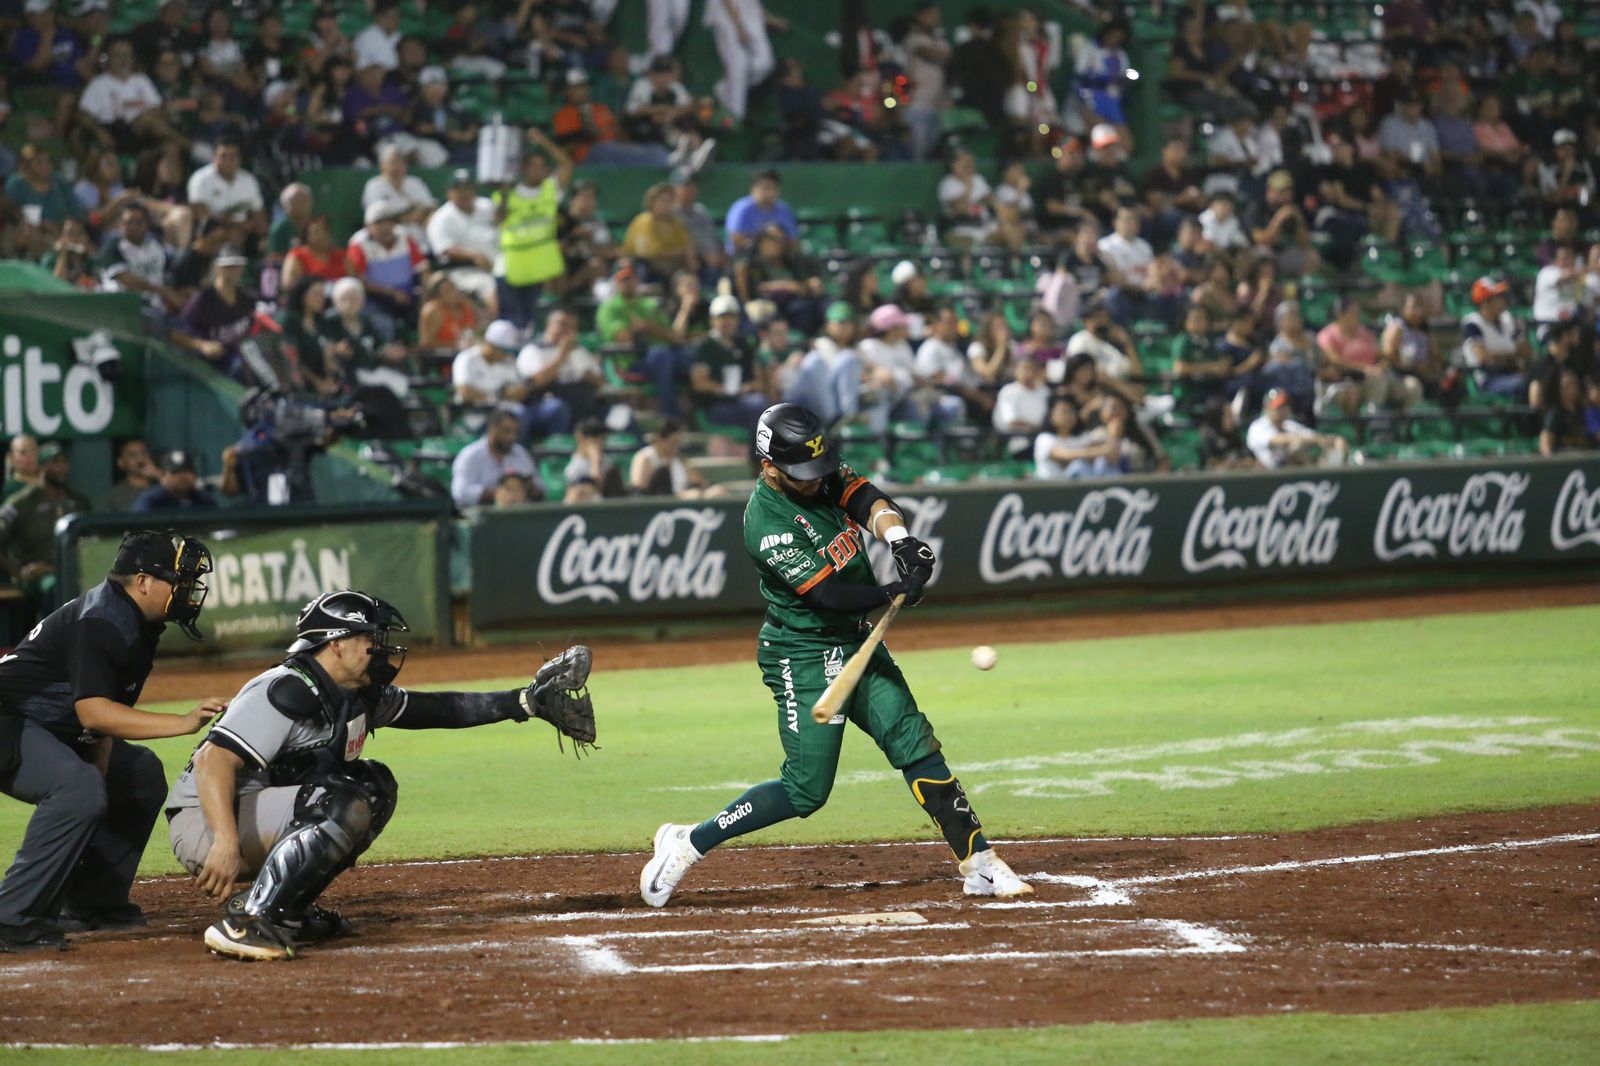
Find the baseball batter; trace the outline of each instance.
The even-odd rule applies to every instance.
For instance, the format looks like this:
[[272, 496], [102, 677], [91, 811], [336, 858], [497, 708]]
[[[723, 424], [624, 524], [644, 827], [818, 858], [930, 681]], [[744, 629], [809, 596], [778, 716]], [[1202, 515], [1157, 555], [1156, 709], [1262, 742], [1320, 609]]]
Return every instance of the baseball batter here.
[[[301, 611], [287, 661], [249, 680], [215, 724], [168, 795], [166, 809], [173, 852], [205, 892], [228, 901], [225, 915], [205, 932], [204, 943], [216, 954], [247, 960], [293, 959], [299, 944], [351, 932], [342, 915], [315, 903], [321, 893], [375, 841], [394, 812], [398, 786], [384, 764], [361, 757], [366, 741], [376, 728], [458, 728], [540, 716], [573, 740], [580, 751], [595, 740], [593, 708], [585, 688], [591, 662], [588, 648], [577, 644], [542, 666], [526, 689], [498, 692], [412, 692], [394, 685], [407, 649], [394, 640], [408, 630], [401, 614], [384, 600], [346, 589], [317, 597]], [[241, 877], [254, 878], [248, 890], [229, 897]]]
[[[641, 872], [640, 891], [648, 904], [663, 907], [691, 866], [726, 840], [796, 817], [807, 817], [825, 804], [834, 781], [847, 719], [874, 740], [952, 848], [968, 895], [1015, 897], [1033, 892], [990, 847], [960, 783], [947, 765], [929, 721], [919, 709], [900, 669], [881, 644], [841, 715], [823, 724], [815, 724], [809, 710], [866, 636], [866, 614], [904, 593], [907, 607], [919, 603], [936, 561], [930, 547], [910, 534], [890, 498], [842, 463], [818, 416], [795, 404], [778, 404], [761, 415], [755, 440], [762, 473], [744, 514], [745, 545], [759, 572], [761, 591], [768, 605], [756, 658], [777, 706], [778, 729], [785, 755], [779, 778], [755, 786], [700, 825], [665, 823], [654, 836], [654, 855]], [[863, 531], [886, 541], [893, 553], [900, 579], [879, 586], [866, 554]]]

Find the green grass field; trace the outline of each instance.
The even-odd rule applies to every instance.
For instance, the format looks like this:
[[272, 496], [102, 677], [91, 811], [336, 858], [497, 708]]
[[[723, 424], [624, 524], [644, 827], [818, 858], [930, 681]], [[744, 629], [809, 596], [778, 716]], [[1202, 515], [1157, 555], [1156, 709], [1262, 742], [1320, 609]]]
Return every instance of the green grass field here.
[[[1285, 830], [1474, 810], [1498, 810], [1600, 799], [1600, 716], [1593, 652], [1600, 608], [1567, 609], [1015, 646], [988, 630], [1002, 657], [994, 672], [978, 673], [960, 648], [899, 657], [992, 836], [1181, 834]], [[366, 751], [393, 767], [401, 783], [401, 809], [370, 859], [643, 848], [662, 818], [689, 821], [711, 814], [746, 784], [772, 777], [780, 758], [774, 708], [751, 663], [709, 668], [612, 672], [592, 679], [604, 750], [580, 764], [558, 754], [552, 732], [539, 722], [459, 732], [381, 732]], [[537, 1061], [555, 1063], [670, 1062], [921, 1061], [969, 1052], [1014, 1063], [1097, 1061], [1215, 1063], [1241, 1061], [1590, 1062], [1600, 1033], [1600, 1003], [1351, 1017], [1274, 1018], [1007, 1032], [824, 1036], [767, 1045], [707, 1043], [617, 1047], [540, 1047]], [[927, 822], [869, 740], [851, 737], [831, 804], [813, 818], [765, 832], [757, 843], [928, 838]], [[444, 1052], [272, 1053], [273, 1062], [502, 1062], [527, 1055], [526, 1048]], [[132, 1055], [0, 1051], [0, 1061], [123, 1062]], [[17, 840], [29, 809], [0, 798], [0, 843]], [[159, 831], [144, 861], [148, 873], [176, 871]], [[188, 756], [188, 740], [155, 744], [173, 773]], [[224, 1056], [229, 1064], [267, 1060], [242, 1051]]]

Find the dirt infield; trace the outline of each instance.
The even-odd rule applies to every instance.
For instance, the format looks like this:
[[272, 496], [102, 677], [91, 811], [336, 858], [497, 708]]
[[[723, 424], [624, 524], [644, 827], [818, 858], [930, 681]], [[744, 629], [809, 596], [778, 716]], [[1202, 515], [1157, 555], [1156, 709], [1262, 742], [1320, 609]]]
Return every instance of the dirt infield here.
[[[897, 622], [891, 643], [897, 652], [968, 645], [982, 641], [997, 643], [995, 628], [1003, 625], [1006, 643], [1038, 642], [1266, 626], [1329, 623], [1600, 603], [1600, 582], [1576, 582], [1560, 585], [1369, 595], [1335, 600], [1265, 602], [1074, 613], [1017, 613], [1004, 616], [906, 614]], [[576, 629], [567, 640], [593, 644], [595, 671], [751, 661], [757, 619], [731, 622], [725, 630], [668, 641], [591, 638]], [[545, 656], [541, 647], [418, 649], [406, 662], [400, 683], [415, 685], [525, 675]], [[144, 702], [230, 695], [266, 664], [264, 660], [223, 665], [166, 661], [159, 665], [144, 690]], [[553, 641], [545, 648], [557, 651], [564, 643]]]
[[[1039, 887], [1035, 900], [994, 904], [964, 899], [943, 847], [915, 844], [726, 849], [695, 868], [668, 909], [649, 910], [634, 891], [643, 854], [486, 860], [357, 868], [329, 893], [359, 925], [360, 936], [308, 950], [294, 963], [245, 964], [209, 957], [198, 938], [215, 913], [183, 879], [142, 882], [134, 897], [154, 915], [150, 929], [80, 938], [70, 952], [0, 957], [0, 1030], [6, 1043], [103, 1044], [481, 1041], [719, 1036], [894, 1028], [999, 1027], [1306, 1011], [1360, 1012], [1600, 997], [1600, 807], [1586, 806], [1347, 827], [1311, 833], [1204, 838], [1059, 840], [1007, 844], [1004, 854]], [[797, 924], [819, 916], [888, 911], [920, 914], [921, 924], [862, 927]]]

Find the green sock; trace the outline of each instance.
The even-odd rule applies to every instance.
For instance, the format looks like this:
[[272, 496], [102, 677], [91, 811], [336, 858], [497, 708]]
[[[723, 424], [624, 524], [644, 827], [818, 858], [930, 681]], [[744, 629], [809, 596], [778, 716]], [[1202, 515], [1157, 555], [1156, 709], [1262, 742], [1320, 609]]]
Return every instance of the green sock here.
[[705, 821], [691, 831], [690, 842], [702, 855], [731, 838], [758, 830], [794, 817], [796, 813], [780, 780], [773, 780], [754, 786], [714, 817]]
[[942, 754], [935, 753], [901, 771], [915, 798], [938, 828], [958, 861], [964, 861], [976, 852], [987, 850], [989, 846], [982, 832], [981, 824], [972, 810], [962, 786], [948, 766]]

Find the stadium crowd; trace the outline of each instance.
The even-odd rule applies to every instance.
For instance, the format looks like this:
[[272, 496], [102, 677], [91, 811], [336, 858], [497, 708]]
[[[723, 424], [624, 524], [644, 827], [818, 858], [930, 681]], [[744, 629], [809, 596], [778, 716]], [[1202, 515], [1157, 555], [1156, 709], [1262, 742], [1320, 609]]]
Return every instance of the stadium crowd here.
[[[5, 68], [0, 80], [0, 256], [32, 261], [79, 290], [139, 293], [150, 331], [226, 376], [317, 407], [332, 428], [386, 442], [432, 433], [476, 439], [454, 456], [448, 491], [459, 506], [513, 505], [552, 494], [535, 453], [562, 441], [561, 496], [716, 492], [682, 455], [687, 433], [713, 431], [742, 456], [760, 410], [778, 400], [803, 403], [861, 445], [925, 439], [1050, 479], [1169, 469], [1346, 462], [1355, 450], [1349, 427], [1392, 439], [1413, 415], [1501, 402], [1544, 452], [1596, 446], [1600, 429], [1595, 320], [1600, 303], [1600, 61], [1559, 3], [1393, 0], [1362, 34], [1328, 35], [1283, 3], [1164, 4], [1173, 31], [1166, 71], [1136, 72], [1122, 4], [1075, 3], [1094, 28], [1071, 35], [1033, 11], [970, 9], [950, 28], [936, 2], [879, 27], [864, 2], [843, 4], [838, 83], [824, 92], [782, 45], [787, 23], [756, 0], [711, 0], [695, 27], [683, 2], [648, 2], [648, 49], [632, 55], [615, 40], [612, 0], [508, 0], [448, 5], [378, 1], [315, 9], [297, 34], [279, 6], [166, 1], [119, 34], [107, 0], [0, 0]], [[869, 255], [806, 230], [807, 205], [785, 199], [783, 161], [943, 160], [938, 218], [887, 217], [899, 255]], [[91, 503], [74, 491], [62, 447], [20, 436], [9, 442], [0, 552], [14, 581], [41, 579], [36, 530]], [[219, 495], [261, 502], [306, 498], [278, 437], [288, 408], [264, 402], [220, 462]], [[188, 453], [159, 456], [135, 439], [119, 443], [111, 510], [213, 505]], [[770, 165], [723, 215], [699, 200], [699, 178], [762, 107], [776, 125], [751, 142]], [[463, 106], [462, 86], [513, 78], [540, 87], [553, 106], [547, 121], [512, 128]], [[339, 233], [301, 174], [335, 164], [369, 168], [359, 230]], [[603, 218], [588, 165], [652, 168], [660, 174], [632, 218]], [[1156, 94], [1170, 117], [1149, 168], [1136, 167], [1132, 93]], [[709, 34], [723, 62], [714, 84], [691, 92], [676, 55], [686, 35]], [[415, 170], [451, 168], [441, 197]], [[484, 181], [486, 160], [513, 166], [505, 181]], [[963, 113], [980, 115], [988, 140], [959, 123]]]

